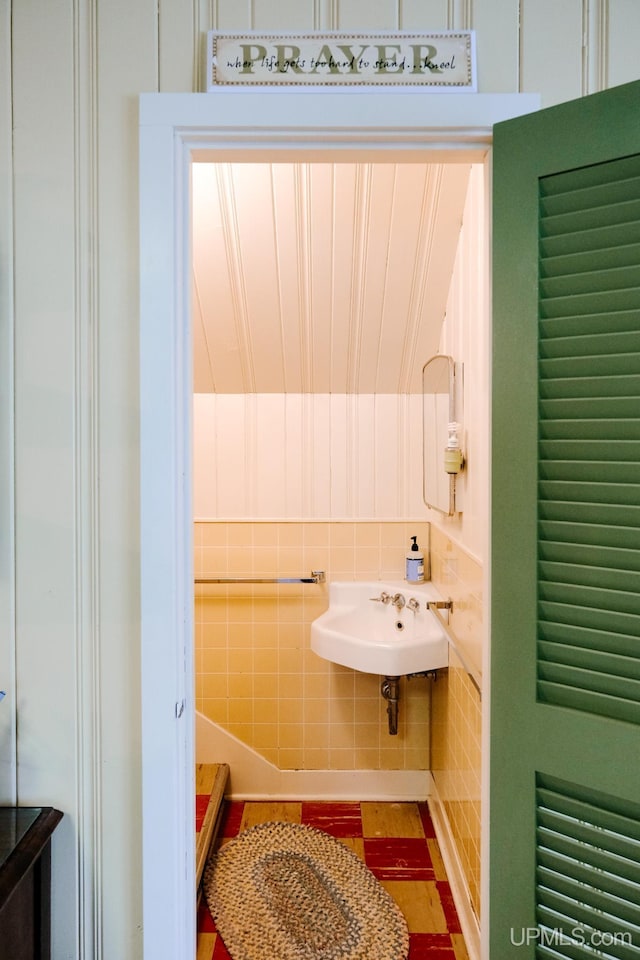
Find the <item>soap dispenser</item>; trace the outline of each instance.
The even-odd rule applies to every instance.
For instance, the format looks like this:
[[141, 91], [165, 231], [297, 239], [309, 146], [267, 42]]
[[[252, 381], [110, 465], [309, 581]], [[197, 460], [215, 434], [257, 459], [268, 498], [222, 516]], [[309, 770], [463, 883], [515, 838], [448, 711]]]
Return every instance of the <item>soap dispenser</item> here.
[[448, 425], [448, 440], [444, 455], [444, 464], [446, 473], [453, 475], [458, 474], [464, 465], [464, 459], [459, 440], [458, 433], [461, 426], [456, 422], [450, 422]]
[[406, 569], [405, 578], [408, 583], [420, 583], [424, 581], [424, 556], [417, 542], [417, 536], [411, 536], [412, 544], [406, 555]]

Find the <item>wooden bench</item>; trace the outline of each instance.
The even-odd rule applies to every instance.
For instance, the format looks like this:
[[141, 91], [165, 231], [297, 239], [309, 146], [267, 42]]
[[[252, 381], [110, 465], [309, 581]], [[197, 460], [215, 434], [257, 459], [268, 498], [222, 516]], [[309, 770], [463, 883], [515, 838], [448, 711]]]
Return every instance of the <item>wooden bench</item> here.
[[224, 795], [229, 777], [229, 764], [196, 764], [196, 884], [199, 892], [202, 875], [209, 852], [218, 834], [223, 808]]

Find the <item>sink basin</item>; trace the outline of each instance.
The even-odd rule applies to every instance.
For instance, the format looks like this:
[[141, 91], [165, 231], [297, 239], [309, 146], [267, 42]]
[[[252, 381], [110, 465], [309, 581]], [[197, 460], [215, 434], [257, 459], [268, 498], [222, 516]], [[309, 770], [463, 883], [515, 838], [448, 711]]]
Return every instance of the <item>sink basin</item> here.
[[[329, 584], [329, 609], [311, 623], [311, 650], [326, 660], [364, 672], [387, 676], [399, 676], [433, 670], [448, 666], [448, 640], [436, 617], [427, 607], [427, 601], [440, 599], [429, 583], [414, 585], [401, 581], [335, 582]], [[404, 607], [375, 598], [394, 597], [398, 593], [405, 599]]]

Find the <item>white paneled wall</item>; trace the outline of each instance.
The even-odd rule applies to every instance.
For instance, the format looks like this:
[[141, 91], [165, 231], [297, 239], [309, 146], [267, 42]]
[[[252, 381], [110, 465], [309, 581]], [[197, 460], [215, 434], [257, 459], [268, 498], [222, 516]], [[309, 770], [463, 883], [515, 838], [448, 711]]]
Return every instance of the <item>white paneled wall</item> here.
[[[8, 691], [9, 697], [0, 713], [0, 803], [14, 803], [16, 798], [16, 732], [17, 718], [12, 699], [15, 688], [15, 564], [13, 421], [13, 366], [14, 330], [9, 318], [13, 316], [13, 259], [12, 242], [13, 220], [12, 153], [12, 105], [9, 95], [0, 92], [0, 451], [0, 558], [0, 689]], [[11, 87], [11, 13], [7, 3], [0, 3], [0, 91], [9, 91]]]
[[192, 168], [194, 383], [195, 392], [236, 393], [420, 393], [424, 358], [436, 352], [467, 188], [469, 165], [400, 162], [226, 163], [199, 163]]
[[465, 470], [458, 479], [464, 508], [462, 514], [450, 520], [434, 514], [434, 521], [459, 540], [464, 548], [482, 562], [488, 559], [489, 479], [489, 459], [490, 445], [489, 422], [490, 369], [489, 206], [488, 169], [475, 164], [472, 169], [458, 248], [441, 337], [440, 352], [451, 355], [464, 366], [464, 409], [462, 442], [466, 460]]
[[[179, 14], [180, 0], [160, 4], [163, 21], [167, 19], [167, 30], [160, 34], [162, 58], [161, 90], [188, 89], [187, 80], [200, 90], [204, 73], [204, 46], [197, 40], [198, 32], [210, 29], [296, 32], [319, 31], [379, 32], [472, 29], [476, 32], [479, 92], [539, 92], [544, 107], [636, 79], [639, 73], [635, 49], [639, 30], [640, 8], [635, 0], [452, 0], [306, 0], [248, 0], [241, 4], [234, 0], [196, 0], [193, 4], [193, 36], [187, 28], [189, 16]], [[191, 72], [184, 69], [193, 56]]]
[[[0, 800], [56, 804], [66, 813], [53, 848], [53, 960], [142, 960], [140, 724], [140, 665], [138, 367], [138, 95], [143, 92], [190, 92], [202, 89], [205, 32], [209, 29], [295, 31], [476, 29], [479, 92], [540, 91], [545, 106], [639, 77], [640, 4], [633, 0], [174, 0], [0, 0], [0, 686], [8, 692], [0, 707]], [[407, 410], [351, 413], [360, 399], [332, 398], [326, 396], [280, 407], [274, 427], [253, 411], [245, 433], [217, 423], [229, 461], [223, 478], [214, 446], [202, 454], [216, 480], [216, 497], [231, 497], [250, 460], [269, 460], [269, 502], [280, 474], [285, 478], [277, 506], [266, 502], [256, 470], [246, 496], [257, 510], [280, 512], [308, 502], [324, 517], [340, 502], [353, 515], [414, 512], [416, 468], [411, 459], [418, 448]], [[482, 460], [469, 430], [469, 478]], [[300, 449], [288, 450], [281, 443], [285, 428], [300, 435]], [[327, 456], [326, 424], [333, 424], [330, 450], [342, 449], [342, 457]], [[389, 490], [397, 482], [399, 503], [389, 506]], [[467, 378], [469, 389], [481, 394], [486, 384]], [[471, 543], [483, 537], [465, 528], [464, 539]]]
[[422, 399], [420, 395], [272, 394], [224, 395], [196, 394], [194, 398], [194, 507], [196, 519], [423, 519], [428, 515], [422, 499]]

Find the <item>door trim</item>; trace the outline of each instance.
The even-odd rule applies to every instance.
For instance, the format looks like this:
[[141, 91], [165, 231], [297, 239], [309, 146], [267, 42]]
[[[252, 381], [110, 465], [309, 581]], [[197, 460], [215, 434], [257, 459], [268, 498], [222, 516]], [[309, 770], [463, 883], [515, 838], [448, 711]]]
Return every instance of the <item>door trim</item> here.
[[190, 190], [190, 163], [203, 159], [216, 160], [356, 160], [483, 162], [490, 150], [493, 123], [539, 109], [537, 94], [459, 94], [447, 97], [401, 90], [386, 92], [273, 91], [261, 93], [238, 91], [210, 94], [147, 94], [140, 96], [140, 484], [142, 856], [144, 959], [168, 955], [178, 960], [194, 960], [195, 940], [193, 824], [194, 772], [193, 626], [191, 468]]

